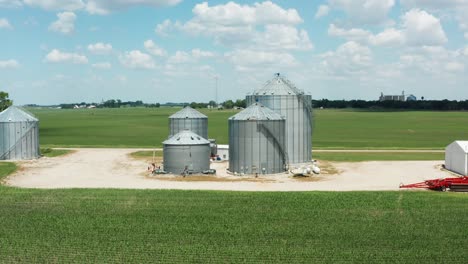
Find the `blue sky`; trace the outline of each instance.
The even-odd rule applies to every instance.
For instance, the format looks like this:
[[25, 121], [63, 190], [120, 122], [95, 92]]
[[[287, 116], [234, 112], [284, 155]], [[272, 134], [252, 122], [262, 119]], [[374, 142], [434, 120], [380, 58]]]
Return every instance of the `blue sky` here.
[[17, 104], [53, 104], [65, 102], [98, 102], [109, 99], [140, 100], [147, 102], [184, 102], [213, 100], [215, 96], [215, 78], [219, 78], [219, 100], [242, 98], [267, 81], [277, 72], [281, 72], [300, 88], [312, 94], [314, 99], [377, 99], [381, 92], [388, 94], [399, 94], [403, 91], [430, 99], [468, 99], [467, 75], [468, 55], [468, 0], [402, 0], [242, 1], [132, 0], [0, 0], [0, 90], [8, 91]]

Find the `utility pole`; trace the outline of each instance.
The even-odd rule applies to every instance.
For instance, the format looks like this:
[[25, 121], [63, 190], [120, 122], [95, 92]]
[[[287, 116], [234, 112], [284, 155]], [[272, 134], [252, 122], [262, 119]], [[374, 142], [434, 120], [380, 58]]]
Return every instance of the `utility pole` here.
[[218, 77], [216, 74], [215, 79], [215, 96], [216, 108], [217, 108], [219, 104], [218, 101]]

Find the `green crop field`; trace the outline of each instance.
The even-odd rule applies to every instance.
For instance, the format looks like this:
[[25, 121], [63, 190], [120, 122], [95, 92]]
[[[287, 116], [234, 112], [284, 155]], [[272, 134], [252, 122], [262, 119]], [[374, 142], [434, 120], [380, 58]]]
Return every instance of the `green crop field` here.
[[0, 263], [29, 263], [180, 263], [184, 262], [209, 263], [345, 263], [466, 263], [468, 257], [467, 229], [468, 195], [457, 193], [411, 192], [359, 192], [259, 193], [190, 191], [80, 190], [35, 190], [0, 187]]
[[[441, 149], [456, 139], [468, 139], [468, 112], [375, 112], [344, 110], [317, 110], [313, 113], [315, 117], [313, 141], [314, 148], [359, 149]], [[142, 108], [124, 108], [120, 109], [91, 109], [69, 110], [47, 109], [29, 109], [40, 118], [40, 135], [41, 144], [51, 147], [58, 146], [113, 147], [161, 147], [168, 134], [168, 116], [181, 108], [162, 108], [158, 109]], [[218, 144], [228, 144], [228, 117], [234, 115], [236, 111], [225, 110], [221, 111], [205, 109], [201, 111], [209, 116], [209, 137], [217, 139]]]
[[326, 152], [316, 151], [312, 153], [314, 159], [331, 161], [346, 162], [376, 161], [402, 161], [409, 160], [413, 161], [436, 160], [445, 160], [445, 153], [439, 152]]
[[[179, 108], [162, 108], [158, 109], [144, 108], [122, 108], [120, 109], [82, 109], [78, 110], [38, 109], [30, 109], [40, 120], [40, 136], [41, 144], [46, 146], [53, 147], [59, 146], [66, 147], [74, 146], [93, 147], [147, 147], [162, 146], [162, 142], [168, 137], [168, 116], [181, 109]], [[227, 142], [227, 118], [237, 112], [230, 111], [214, 111], [203, 111], [210, 116], [210, 137], [215, 137], [221, 142]]]

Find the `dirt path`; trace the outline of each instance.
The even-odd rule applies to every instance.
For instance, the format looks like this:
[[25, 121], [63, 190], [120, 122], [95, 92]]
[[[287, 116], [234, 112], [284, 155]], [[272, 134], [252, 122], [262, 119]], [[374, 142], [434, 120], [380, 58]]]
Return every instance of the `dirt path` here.
[[332, 175], [322, 175], [311, 178], [293, 178], [289, 175], [285, 174], [240, 180], [239, 177], [229, 175], [224, 171], [228, 163], [217, 163], [212, 166], [218, 170], [218, 179], [211, 177], [209, 182], [200, 177], [194, 178], [179, 178], [149, 177], [146, 171], [147, 161], [131, 159], [128, 155], [138, 149], [76, 149], [74, 153], [62, 157], [52, 158], [42, 158], [38, 160], [20, 163], [21, 169], [6, 180], [6, 185], [28, 188], [120, 188], [143, 189], [188, 189], [211, 190], [264, 191], [309, 191], [313, 190], [330, 191], [377, 190], [398, 190], [400, 183], [412, 183], [434, 178], [448, 177], [452, 174], [440, 170], [437, 166], [443, 163], [443, 161], [408, 161], [341, 163], [329, 163], [341, 173]]

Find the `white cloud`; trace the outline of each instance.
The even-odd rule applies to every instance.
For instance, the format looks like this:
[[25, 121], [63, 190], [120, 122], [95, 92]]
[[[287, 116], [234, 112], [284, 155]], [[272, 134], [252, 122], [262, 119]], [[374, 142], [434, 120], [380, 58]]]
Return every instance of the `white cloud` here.
[[0, 0], [0, 8], [15, 8], [20, 7], [22, 6], [22, 2], [19, 0]]
[[24, 0], [24, 3], [29, 6], [34, 7], [38, 7], [47, 10], [51, 11], [54, 10], [62, 10], [71, 11], [78, 10], [84, 8], [85, 4], [82, 0]]
[[202, 59], [208, 58], [212, 58], [216, 56], [216, 54], [212, 52], [199, 49], [194, 49], [190, 52], [182, 51], [178, 51], [167, 60], [168, 65], [179, 64], [183, 64], [194, 63]]
[[305, 30], [298, 30], [297, 28], [287, 25], [283, 25], [274, 24], [265, 26], [265, 31], [261, 33], [257, 33], [253, 40], [254, 42], [254, 46], [258, 46], [262, 49], [269, 49], [278, 50], [282, 49], [291, 50], [309, 50], [313, 48], [313, 45], [310, 40], [308, 34]]
[[331, 36], [339, 37], [354, 41], [366, 42], [368, 39], [372, 34], [372, 33], [366, 30], [358, 28], [353, 28], [348, 30], [341, 28], [338, 27], [331, 23], [328, 29], [328, 34]]
[[94, 14], [105, 15], [115, 11], [127, 9], [136, 6], [147, 6], [156, 7], [171, 6], [176, 5], [183, 0], [117, 0], [113, 1], [105, 0], [89, 0], [86, 5], [86, 9], [89, 13]]
[[134, 51], [126, 52], [118, 57], [122, 65], [128, 68], [137, 69], [151, 69], [155, 68], [155, 63], [152, 57], [148, 54], [142, 52], [138, 50], [132, 50]]
[[349, 41], [338, 47], [336, 51], [332, 51], [319, 55], [322, 59], [321, 65], [326, 73], [333, 75], [344, 76], [362, 73], [366, 70], [370, 68], [373, 60], [371, 50], [367, 47], [353, 41]]
[[236, 70], [241, 71], [248, 71], [252, 69], [261, 69], [274, 67], [275, 69], [287, 67], [292, 67], [298, 65], [298, 63], [292, 55], [288, 53], [271, 52], [248, 50], [235, 50], [225, 54], [225, 58], [235, 66]]
[[338, 27], [334, 24], [329, 25], [328, 34], [331, 36], [340, 37], [352, 41], [378, 46], [399, 46], [403, 45], [412, 46], [437, 46], [445, 44], [448, 41], [439, 19], [424, 11], [417, 9], [412, 9], [404, 14], [401, 18], [402, 19], [401, 28], [388, 28], [381, 32], [375, 35], [370, 31], [359, 28], [344, 29]]
[[107, 70], [107, 69], [111, 69], [112, 67], [111, 63], [107, 62], [100, 62], [102, 63], [98, 63], [92, 64], [92, 66], [93, 68]]
[[72, 12], [63, 12], [57, 14], [58, 20], [54, 22], [49, 26], [49, 30], [56, 32], [58, 32], [64, 34], [70, 34], [74, 32], [75, 25], [74, 24], [76, 19], [76, 15]]
[[196, 59], [205, 58], [211, 58], [215, 56], [215, 53], [208, 51], [206, 51], [198, 49], [193, 49], [191, 53], [192, 53], [192, 57]]
[[341, 10], [346, 13], [353, 22], [361, 24], [382, 24], [388, 22], [388, 15], [391, 10], [395, 4], [395, 0], [328, 0], [330, 8]]
[[47, 54], [45, 60], [46, 62], [55, 63], [64, 63], [83, 64], [87, 64], [88, 60], [86, 56], [74, 53], [70, 53], [62, 52], [61, 51], [57, 49], [53, 49], [50, 53]]
[[418, 47], [409, 49], [400, 57], [400, 65], [402, 70], [406, 72], [411, 71], [411, 73], [415, 75], [436, 77], [440, 79], [446, 78], [450, 79], [454, 73], [459, 73], [464, 72], [466, 60], [461, 56], [464, 52], [463, 49], [454, 51], [445, 48], [441, 46], [426, 46], [422, 47]]
[[93, 44], [89, 44], [87, 48], [91, 53], [99, 55], [106, 55], [111, 53], [113, 49], [112, 45], [111, 44], [98, 42], [98, 43]]
[[3, 18], [0, 18], [0, 29], [13, 29], [12, 25], [10, 23], [7, 19]]
[[364, 44], [368, 44], [376, 46], [399, 46], [405, 44], [405, 38], [403, 33], [401, 30], [397, 30], [393, 28], [389, 28], [375, 35], [370, 31], [358, 28], [346, 29], [340, 28], [333, 24], [329, 25], [328, 34], [331, 36], [340, 37], [345, 39], [349, 41], [353, 41], [358, 42]]
[[468, 46], [466, 46], [462, 51], [461, 53], [465, 56], [468, 56]]
[[16, 60], [10, 59], [9, 60], [1, 61], [0, 59], [0, 69], [15, 69], [20, 67], [20, 65]]
[[397, 46], [401, 45], [405, 43], [405, 37], [402, 31], [401, 30], [397, 30], [393, 28], [389, 28], [380, 33], [376, 35], [372, 35], [369, 40], [372, 45], [381, 46]]
[[315, 18], [318, 19], [322, 17], [327, 16], [330, 10], [329, 6], [325, 5], [320, 5], [315, 15]]
[[427, 46], [442, 45], [448, 41], [439, 19], [430, 14], [425, 11], [417, 9], [412, 9], [403, 15], [402, 19], [403, 21], [403, 25], [406, 42], [410, 45], [429, 45]]
[[159, 35], [165, 35], [171, 29], [178, 29], [190, 34], [197, 36], [206, 36], [214, 39], [214, 43], [236, 48], [278, 50], [311, 50], [313, 46], [306, 31], [297, 29], [295, 25], [303, 22], [296, 9], [284, 9], [270, 1], [266, 1], [261, 3], [256, 3], [252, 5], [242, 5], [232, 2], [223, 5], [209, 6], [207, 2], [196, 5], [193, 10], [194, 17], [185, 23], [177, 22], [173, 23], [167, 20], [157, 26], [155, 30]]
[[381, 46], [399, 46], [405, 43], [405, 36], [404, 36], [402, 31], [394, 29], [395, 28], [388, 28], [390, 29], [386, 29], [378, 34], [374, 36], [370, 36], [370, 42], [372, 45]]
[[464, 6], [468, 6], [468, 0], [442, 0], [444, 1], [438, 0], [400, 0], [400, 3], [404, 6], [408, 8], [415, 8], [415, 7], [427, 9], [444, 9], [455, 8]]
[[459, 62], [449, 62], [445, 64], [445, 67], [446, 71], [451, 72], [463, 72], [465, 69], [465, 65]]
[[144, 42], [144, 46], [149, 53], [155, 56], [162, 57], [167, 56], [167, 52], [162, 48], [157, 45], [151, 40], [147, 40]]
[[435, 13], [444, 17], [449, 18], [446, 20], [450, 20], [454, 17], [458, 21], [460, 29], [465, 32], [465, 38], [468, 39], [468, 0], [400, 0], [400, 4], [407, 9], [411, 9], [415, 8], [424, 10]]
[[8, 7], [6, 8], [19, 7], [26, 5], [32, 7], [40, 8], [49, 11], [76, 11], [85, 9], [88, 13], [102, 15], [108, 14], [112, 12], [126, 9], [137, 6], [149, 6], [154, 7], [173, 6], [183, 1], [181, 0], [115, 0], [111, 1], [107, 0], [22, 0], [24, 1], [16, 0], [0, 0], [0, 7]]
[[171, 64], [178, 64], [187, 63], [192, 61], [192, 58], [189, 53], [182, 51], [177, 51], [175, 54], [168, 59], [168, 63]]
[[169, 32], [175, 28], [180, 28], [181, 26], [179, 22], [173, 23], [168, 18], [161, 23], [156, 26], [155, 30], [156, 34], [160, 35], [161, 36], [167, 36]]
[[266, 1], [261, 3], [256, 3], [252, 6], [248, 5], [241, 5], [234, 2], [228, 2], [227, 4], [214, 6], [210, 7], [208, 3], [204, 2], [195, 6], [192, 11], [195, 15], [195, 19], [204, 24], [218, 24], [226, 26], [231, 25], [249, 25], [280, 24], [298, 24], [303, 22], [296, 9], [290, 9], [286, 10], [270, 1]]

